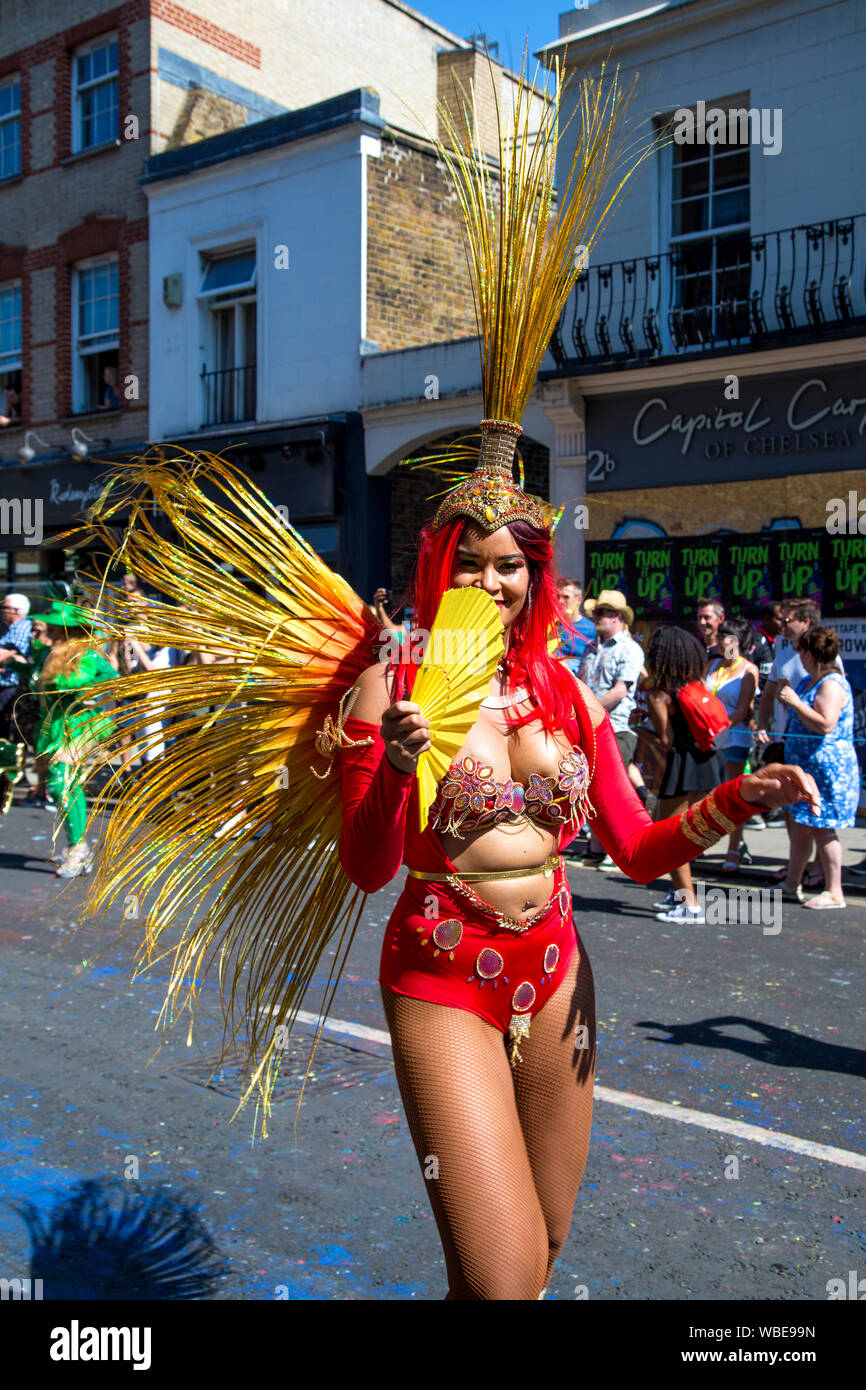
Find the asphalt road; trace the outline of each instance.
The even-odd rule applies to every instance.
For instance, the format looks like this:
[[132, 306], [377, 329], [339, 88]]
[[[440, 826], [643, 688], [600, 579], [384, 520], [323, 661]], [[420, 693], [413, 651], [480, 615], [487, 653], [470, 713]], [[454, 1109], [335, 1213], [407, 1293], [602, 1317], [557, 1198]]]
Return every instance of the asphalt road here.
[[[301, 1028], [287, 1058], [269, 1139], [251, 1145], [251, 1111], [232, 1121], [237, 1078], [231, 1071], [207, 1085], [219, 1033], [213, 990], [205, 990], [204, 1013], [190, 1047], [183, 1024], [151, 1062], [167, 968], [164, 962], [130, 988], [135, 923], [120, 937], [120, 915], [74, 934], [70, 924], [83, 893], [80, 880], [61, 892], [49, 864], [51, 817], [18, 804], [0, 823], [0, 988], [2, 1197], [0, 1204], [0, 1278], [28, 1277], [34, 1241], [62, 1232], [67, 1257], [46, 1297], [95, 1298], [113, 1281], [129, 1298], [144, 1297], [160, 1276], [142, 1253], [142, 1230], [169, 1234], [184, 1258], [176, 1297], [267, 1300], [440, 1300], [446, 1289], [443, 1261], [392, 1070], [376, 975], [382, 933], [403, 877], [369, 901], [333, 1011], [337, 1024], [321, 1043], [297, 1122], [295, 1100], [312, 1029]], [[598, 1086], [590, 1154], [570, 1236], [548, 1295], [558, 1300], [827, 1300], [829, 1280], [865, 1277], [863, 973], [866, 892], [854, 887], [845, 912], [813, 913], [786, 905], [778, 932], [767, 907], [764, 921], [696, 926], [660, 924], [648, 907], [658, 892], [572, 864], [569, 871], [578, 925], [594, 965], [599, 1009]], [[759, 871], [780, 861], [782, 835], [750, 836]], [[846, 832], [846, 863], [866, 852], [866, 833]], [[361, 1026], [361, 1035], [340, 1030], [339, 1021]], [[92, 1239], [101, 1221], [102, 1247]]]

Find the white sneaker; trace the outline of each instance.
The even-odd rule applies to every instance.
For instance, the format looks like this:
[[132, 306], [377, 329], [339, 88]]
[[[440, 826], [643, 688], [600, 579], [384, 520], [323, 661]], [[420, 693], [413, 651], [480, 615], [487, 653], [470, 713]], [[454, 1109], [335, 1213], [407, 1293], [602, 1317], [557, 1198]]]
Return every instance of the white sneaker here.
[[660, 911], [656, 913], [657, 920], [668, 922], [674, 922], [692, 924], [705, 924], [705, 917], [700, 908], [696, 906], [692, 907], [680, 901], [676, 906], [666, 911]]
[[750, 818], [746, 823], [748, 827], [756, 831], [763, 831], [767, 829], [767, 824], [762, 814], [758, 813]]
[[86, 841], [82, 841], [77, 845], [70, 849], [60, 866], [55, 872], [56, 876], [64, 878], [73, 878], [92, 872], [93, 858], [93, 851]]
[[603, 872], [618, 872], [618, 867], [610, 855], [605, 854], [601, 861], [598, 863], [597, 868]]
[[674, 907], [677, 902], [676, 893], [674, 889], [670, 888], [666, 893], [663, 899], [657, 901], [652, 904], [654, 909], [666, 911]]

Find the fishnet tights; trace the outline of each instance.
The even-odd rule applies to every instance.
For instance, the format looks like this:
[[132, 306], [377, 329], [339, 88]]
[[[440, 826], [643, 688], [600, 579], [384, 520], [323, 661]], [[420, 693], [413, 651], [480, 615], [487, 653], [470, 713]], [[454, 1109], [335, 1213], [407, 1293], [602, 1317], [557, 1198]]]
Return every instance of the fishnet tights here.
[[[532, 1020], [530, 1037], [521, 1043], [522, 1060], [512, 1072], [501, 1033], [480, 1017], [462, 1010], [382, 991], [393, 1047], [398, 1084], [444, 1250], [449, 1283], [448, 1300], [534, 1300], [546, 1286], [566, 1238], [589, 1147], [595, 1055], [596, 1022], [593, 977], [588, 957], [578, 951], [560, 988]], [[575, 1047], [575, 1032], [579, 1024], [587, 1028], [587, 1047]]]

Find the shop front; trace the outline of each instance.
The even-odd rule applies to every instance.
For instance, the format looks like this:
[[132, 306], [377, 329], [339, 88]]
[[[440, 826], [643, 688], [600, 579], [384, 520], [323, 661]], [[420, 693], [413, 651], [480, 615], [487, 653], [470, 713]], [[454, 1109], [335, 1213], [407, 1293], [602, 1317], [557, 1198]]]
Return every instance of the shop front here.
[[588, 521], [586, 584], [590, 594], [604, 588], [622, 588], [642, 625], [660, 621], [692, 623], [698, 598], [719, 597], [729, 611], [756, 618], [770, 601], [798, 596], [815, 599], [827, 620], [845, 624], [853, 659], [866, 631], [866, 375], [861, 367], [841, 365], [765, 376], [721, 377], [714, 381], [586, 398]]
[[866, 374], [861, 366], [835, 365], [767, 376], [721, 376], [712, 381], [587, 397], [587, 491], [590, 499], [588, 540], [698, 536], [729, 532], [749, 534], [825, 527], [844, 506], [846, 520], [852, 491], [864, 502], [862, 516], [866, 532], [866, 490], [862, 472], [866, 458]]
[[[173, 450], [217, 454], [234, 463], [331, 567], [339, 571], [367, 598], [380, 581], [382, 556], [388, 554], [390, 538], [390, 506], [387, 479], [367, 479], [363, 451], [363, 428], [358, 415], [297, 426], [190, 437], [153, 446], [169, 459]], [[25, 592], [30, 598], [55, 597], [59, 584], [71, 582], [76, 568], [92, 569], [100, 559], [92, 542], [57, 544], [55, 539], [81, 521], [82, 512], [99, 497], [106, 478], [118, 461], [131, 455], [142, 456], [149, 446], [143, 444], [132, 451], [80, 461], [58, 459], [0, 468], [0, 583], [6, 591]], [[117, 515], [118, 539], [127, 516]], [[213, 499], [226, 506], [225, 499], [215, 491]]]
[[24, 593], [33, 601], [58, 596], [72, 581], [76, 568], [87, 568], [99, 558], [93, 543], [69, 541], [64, 546], [56, 543], [56, 538], [72, 528], [80, 519], [84, 509], [97, 500], [104, 484], [103, 479], [118, 459], [109, 457], [84, 461], [50, 460], [0, 469], [0, 583], [4, 591]]

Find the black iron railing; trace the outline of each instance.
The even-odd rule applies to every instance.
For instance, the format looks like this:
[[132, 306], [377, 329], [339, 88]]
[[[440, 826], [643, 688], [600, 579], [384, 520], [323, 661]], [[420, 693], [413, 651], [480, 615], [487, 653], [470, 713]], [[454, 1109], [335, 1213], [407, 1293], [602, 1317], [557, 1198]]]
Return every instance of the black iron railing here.
[[203, 392], [202, 427], [256, 420], [256, 364], [207, 372], [203, 365], [201, 375]]
[[643, 360], [661, 360], [691, 351], [764, 348], [798, 338], [850, 331], [866, 325], [866, 213], [757, 235], [739, 230], [684, 242], [665, 253], [587, 267], [578, 279], [549, 345], [559, 371], [579, 366], [612, 367]]

